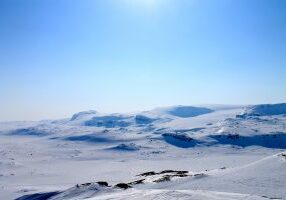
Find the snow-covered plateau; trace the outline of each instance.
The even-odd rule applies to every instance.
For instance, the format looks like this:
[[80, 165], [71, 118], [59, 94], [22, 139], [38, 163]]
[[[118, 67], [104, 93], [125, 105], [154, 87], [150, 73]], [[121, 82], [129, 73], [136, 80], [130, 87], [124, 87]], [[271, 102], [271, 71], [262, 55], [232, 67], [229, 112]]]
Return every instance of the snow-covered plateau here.
[[153, 199], [228, 200], [251, 200], [286, 199], [286, 103], [276, 104], [241, 106], [207, 105], [201, 106], [176, 106], [129, 114], [106, 114], [95, 111], [88, 111], [76, 113], [68, 119], [33, 122], [0, 122], [0, 200], [70, 200]]

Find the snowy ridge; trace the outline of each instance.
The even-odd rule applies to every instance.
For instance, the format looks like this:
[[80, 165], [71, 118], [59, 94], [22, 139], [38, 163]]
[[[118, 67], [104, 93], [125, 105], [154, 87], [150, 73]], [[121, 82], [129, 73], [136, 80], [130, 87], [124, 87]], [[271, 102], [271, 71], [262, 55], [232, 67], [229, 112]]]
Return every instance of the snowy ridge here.
[[129, 126], [151, 124], [156, 121], [164, 122], [169, 121], [175, 118], [188, 118], [210, 113], [214, 111], [210, 109], [202, 107], [184, 106], [172, 106], [174, 107], [159, 108], [149, 111], [145, 111], [140, 113], [132, 114], [120, 114], [116, 113], [112, 114], [106, 114], [100, 113], [96, 111], [90, 110], [92, 111], [85, 111], [74, 114], [71, 119], [67, 122], [68, 124], [89, 126], [93, 126], [110, 128], [119, 127], [127, 127]]
[[246, 110], [241, 106], [176, 106], [129, 114], [105, 114], [94, 111], [81, 112], [74, 115], [69, 119], [50, 121], [30, 122], [18, 122], [0, 123], [0, 200], [17, 200], [88, 199], [199, 199], [286, 199], [284, 188], [286, 188], [286, 157], [285, 153], [286, 145], [286, 114], [276, 114], [284, 112], [280, 104], [270, 106], [275, 108], [275, 112], [269, 111], [269, 106], [263, 107], [263, 113], [260, 109], [262, 105], [247, 107], [248, 113], [253, 113], [255, 109], [256, 114], [240, 115]]
[[260, 116], [275, 115], [286, 114], [286, 103], [282, 103], [280, 104], [264, 104], [251, 106], [247, 107], [243, 113], [243, 115], [254, 116]]
[[74, 114], [70, 120], [71, 121], [79, 120], [83, 120], [87, 118], [88, 119], [91, 117], [98, 115], [98, 112], [93, 110], [89, 110], [91, 111], [85, 111]]

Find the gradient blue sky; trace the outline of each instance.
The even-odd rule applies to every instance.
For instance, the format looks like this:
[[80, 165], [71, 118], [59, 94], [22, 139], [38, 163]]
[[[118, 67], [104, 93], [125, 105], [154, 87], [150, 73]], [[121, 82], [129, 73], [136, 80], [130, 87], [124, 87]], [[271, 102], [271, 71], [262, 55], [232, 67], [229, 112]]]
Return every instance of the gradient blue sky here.
[[77, 111], [93, 109], [105, 112], [125, 112], [149, 109], [158, 106], [208, 104], [248, 104], [286, 102], [286, 0], [109, 0], [0, 0], [0, 89], [1, 93], [0, 108], [0, 120], [29, 120], [66, 117]]

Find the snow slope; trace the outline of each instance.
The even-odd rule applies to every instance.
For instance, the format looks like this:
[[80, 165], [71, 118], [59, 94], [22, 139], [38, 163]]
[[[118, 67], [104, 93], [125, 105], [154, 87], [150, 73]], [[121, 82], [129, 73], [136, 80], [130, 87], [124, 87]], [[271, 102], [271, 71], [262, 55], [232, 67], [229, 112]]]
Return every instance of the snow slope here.
[[246, 108], [243, 114], [245, 115], [256, 116], [260, 116], [275, 115], [286, 114], [286, 103], [282, 103], [280, 104], [265, 104], [250, 106]]
[[[63, 191], [55, 191], [46, 193], [38, 194], [38, 198], [44, 199], [48, 195], [50, 200], [65, 200], [88, 199], [92, 200], [101, 199], [191, 199], [244, 199], [286, 199], [285, 183], [286, 173], [285, 169], [286, 161], [286, 153], [280, 153], [245, 165], [231, 168], [222, 168], [208, 171], [197, 172], [178, 171], [178, 175], [186, 175], [172, 179], [173, 174], [173, 170], [166, 170], [159, 173], [153, 172], [149, 172], [142, 174], [138, 181], [128, 182], [130, 188], [124, 189], [117, 186], [110, 186], [107, 182], [102, 185], [95, 183], [89, 183], [78, 185]], [[35, 196], [35, 194], [21, 197], [16, 200], [28, 200]], [[170, 175], [171, 179], [158, 182], [158, 180], [165, 180], [161, 177], [166, 177], [166, 173]]]
[[229, 168], [225, 168], [217, 169], [209, 171], [204, 171], [205, 176], [199, 179], [195, 179], [191, 177], [177, 182], [161, 186], [158, 186], [158, 188], [170, 188], [179, 190], [186, 189], [195, 189], [204, 190], [206, 189], [214, 191], [228, 192], [232, 192], [246, 194], [253, 194], [262, 196], [266, 196], [270, 198], [279, 199], [286, 199], [286, 182], [285, 184], [286, 177], [286, 173], [285, 169], [286, 165], [286, 160], [284, 154], [279, 153], [245, 165]]
[[[30, 122], [0, 122], [0, 199], [8, 200], [65, 199], [215, 199], [286, 199], [286, 176], [285, 172], [286, 162], [284, 154], [286, 147], [286, 116], [284, 112], [285, 103], [275, 105], [235, 106], [212, 105], [195, 107], [191, 106], [176, 106], [129, 114], [106, 114], [95, 111], [80, 112], [67, 119], [50, 121]], [[137, 176], [141, 173], [156, 171], [184, 170], [188, 171], [188, 175], [157, 174], [147, 177]], [[131, 183], [145, 179], [142, 183], [133, 185], [130, 189], [125, 190], [114, 186], [119, 183]], [[110, 187], [99, 185], [97, 181], [107, 181]]]

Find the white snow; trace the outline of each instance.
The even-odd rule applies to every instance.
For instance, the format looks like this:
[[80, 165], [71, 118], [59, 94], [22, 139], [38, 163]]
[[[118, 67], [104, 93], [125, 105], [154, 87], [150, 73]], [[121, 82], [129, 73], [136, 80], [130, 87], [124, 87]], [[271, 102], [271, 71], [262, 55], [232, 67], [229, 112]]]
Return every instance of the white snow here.
[[[87, 199], [91, 200], [108, 199], [232, 199], [286, 199], [286, 126], [285, 103], [275, 105], [237, 106], [210, 105], [197, 107], [187, 106], [176, 106], [129, 114], [105, 114], [94, 111], [81, 112], [76, 114], [69, 119], [50, 121], [30, 122], [0, 122], [0, 199], [7, 200], [29, 200], [37, 198], [43, 200], [50, 195], [49, 200]], [[159, 172], [168, 170], [183, 170], [189, 173], [175, 177], [173, 173], [157, 174], [145, 177], [137, 175], [147, 172]], [[142, 184], [134, 184], [131, 188], [125, 190], [114, 186], [119, 183], [130, 183], [141, 180]], [[109, 187], [99, 185], [98, 181], [108, 181]], [[166, 181], [156, 181], [161, 179]]]
[[280, 104], [265, 104], [250, 106], [246, 108], [243, 114], [246, 115], [254, 115], [260, 116], [275, 115], [286, 114], [286, 103], [282, 103]]

